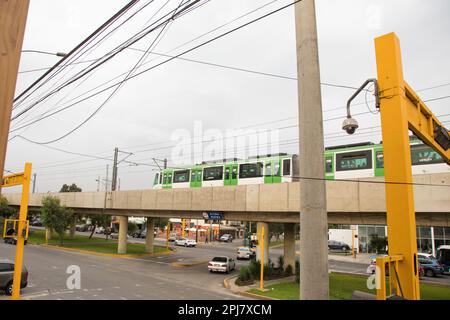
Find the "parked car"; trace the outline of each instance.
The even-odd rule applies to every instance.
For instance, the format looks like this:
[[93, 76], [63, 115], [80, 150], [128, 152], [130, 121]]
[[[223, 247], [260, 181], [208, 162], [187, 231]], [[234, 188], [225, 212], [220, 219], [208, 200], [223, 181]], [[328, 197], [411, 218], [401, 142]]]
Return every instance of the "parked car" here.
[[[111, 234], [109, 235], [111, 239], [118, 239], [119, 237], [119, 233], [117, 232], [111, 232]], [[129, 237], [128, 233], [127, 235], [126, 235], [128, 239]]]
[[140, 230], [132, 234], [132, 237], [135, 238], [146, 238], [147, 231], [145, 228], [144, 230]]
[[216, 272], [216, 271], [228, 273], [233, 270], [235, 270], [235, 263], [234, 259], [224, 256], [217, 256], [219, 257], [214, 257], [208, 264], [208, 270], [211, 272]]
[[80, 225], [76, 225], [75, 230], [79, 232], [86, 232], [90, 230], [90, 225], [86, 224], [78, 224]]
[[233, 240], [233, 236], [230, 234], [226, 234], [222, 235], [219, 239], [219, 241], [224, 242], [232, 242]]
[[[376, 256], [370, 256], [370, 263], [366, 270], [366, 273], [370, 274], [374, 274], [376, 270]], [[386, 275], [389, 275], [389, 270], [387, 262], [385, 266], [385, 271]], [[378, 257], [386, 256], [388, 255], [381, 255]]]
[[239, 247], [237, 251], [237, 259], [251, 259], [255, 257], [256, 256], [256, 252], [250, 248], [248, 247]]
[[329, 240], [328, 243], [328, 249], [331, 250], [336, 250], [349, 251], [351, 250], [350, 246], [345, 243], [339, 241]]
[[419, 278], [425, 277], [424, 276], [424, 270], [423, 266], [419, 263], [419, 269], [418, 267], [419, 274]]
[[[366, 272], [370, 274], [374, 274], [376, 269], [376, 259], [372, 257], [371, 262], [366, 271]], [[419, 274], [419, 278], [421, 278], [425, 275], [423, 266], [419, 263], [419, 267], [418, 270]], [[389, 268], [387, 263], [386, 262], [385, 269], [385, 273], [388, 277], [389, 273]]]
[[422, 266], [424, 270], [425, 276], [430, 277], [435, 277], [438, 275], [442, 275], [444, 271], [443, 265], [439, 263], [436, 259], [432, 258], [427, 258], [419, 257], [419, 262]]
[[[0, 260], [0, 290], [4, 290], [7, 295], [12, 295], [13, 287], [14, 264], [14, 262], [9, 260]], [[28, 271], [24, 265], [23, 265], [21, 281], [21, 288], [27, 287], [28, 283]]]
[[175, 240], [175, 245], [183, 246], [188, 247], [195, 247], [197, 243], [196, 242], [195, 240], [186, 238], [183, 238]]
[[42, 226], [42, 222], [41, 222], [40, 218], [35, 218], [31, 220], [30, 223], [31, 226]]
[[95, 233], [98, 234], [104, 234], [105, 232], [105, 228], [103, 227], [98, 227], [95, 229]]
[[419, 260], [420, 259], [428, 259], [430, 258], [435, 259], [437, 258], [432, 255], [433, 254], [426, 253], [418, 253], [417, 255]]

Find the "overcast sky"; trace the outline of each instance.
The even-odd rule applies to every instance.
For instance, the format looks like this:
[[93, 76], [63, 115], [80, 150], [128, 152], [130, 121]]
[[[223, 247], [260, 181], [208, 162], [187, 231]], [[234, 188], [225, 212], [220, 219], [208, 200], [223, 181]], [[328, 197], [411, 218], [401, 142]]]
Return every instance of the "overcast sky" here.
[[[113, 165], [110, 161], [72, 155], [49, 148], [56, 148], [72, 152], [112, 158], [114, 148], [133, 153], [127, 160], [148, 165], [133, 166], [122, 161], [119, 171], [121, 190], [151, 188], [155, 168], [152, 158], [169, 159], [169, 165], [178, 165], [180, 160], [174, 158], [174, 140], [181, 134], [193, 136], [200, 131], [201, 139], [208, 140], [208, 133], [223, 135], [232, 128], [270, 129], [278, 140], [279, 152], [298, 153], [297, 84], [295, 80], [226, 69], [182, 60], [173, 60], [127, 82], [93, 118], [66, 138], [48, 145], [36, 145], [18, 137], [11, 140], [8, 147], [6, 170], [19, 171], [25, 161], [32, 162], [37, 178], [37, 192], [58, 191], [63, 183], [75, 183], [85, 191], [97, 190], [97, 177], [105, 178], [106, 164]], [[401, 40], [405, 80], [416, 90], [450, 83], [450, 2], [446, 0], [316, 0], [321, 76], [321, 82], [357, 87], [368, 78], [376, 77], [374, 37], [395, 31]], [[289, 77], [296, 78], [296, 55], [293, 6], [189, 53], [184, 58]], [[31, 0], [23, 49], [67, 53], [128, 2], [116, 0]], [[172, 22], [152, 50], [157, 53], [178, 54], [224, 32], [289, 3], [285, 0], [212, 0]], [[356, 117], [362, 131], [351, 138], [342, 133], [340, 126], [345, 115], [345, 103], [354, 91], [341, 88], [322, 86], [322, 95], [326, 146], [345, 144], [358, 141], [380, 142], [379, 115], [368, 113]], [[131, 69], [142, 56], [142, 52], [126, 49], [81, 82], [77, 82], [40, 104], [12, 123], [12, 130], [53, 109], [69, 105], [71, 99]], [[26, 128], [10, 133], [10, 138], [19, 135], [38, 142], [46, 142], [60, 137], [77, 126], [105, 101], [111, 91], [108, 91]], [[100, 57], [179, 5], [179, 0], [155, 0], [101, 44], [76, 61], [84, 61]], [[30, 105], [36, 98], [90, 64], [80, 64], [68, 68], [18, 106], [15, 113]], [[20, 66], [21, 72], [52, 66], [59, 57], [32, 53], [23, 53]], [[45, 71], [20, 73], [15, 94], [20, 93]], [[428, 103], [435, 115], [450, 114], [450, 98]], [[420, 92], [423, 100], [450, 95], [450, 85]], [[264, 5], [268, 5], [253, 13], [182, 47], [178, 46]], [[146, 50], [155, 39], [160, 28], [131, 47]], [[150, 54], [140, 71], [166, 59]], [[197, 157], [186, 157], [190, 160], [211, 160], [211, 155], [199, 153], [195, 147], [190, 149]], [[365, 104], [354, 106], [354, 113], [368, 111]], [[125, 18], [150, 1], [143, 0], [124, 17]], [[251, 146], [247, 153], [251, 155], [259, 151]], [[363, 94], [354, 104], [366, 101]], [[448, 116], [441, 121], [450, 121]]]

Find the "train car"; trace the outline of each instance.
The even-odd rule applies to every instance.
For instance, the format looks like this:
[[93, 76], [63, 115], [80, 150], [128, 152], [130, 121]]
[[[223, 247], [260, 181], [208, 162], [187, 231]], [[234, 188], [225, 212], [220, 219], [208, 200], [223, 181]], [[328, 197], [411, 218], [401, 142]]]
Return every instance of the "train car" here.
[[245, 160], [233, 159], [227, 159], [219, 161], [213, 161], [205, 162], [189, 167], [168, 168], [156, 173], [153, 186], [154, 189], [171, 188], [192, 188], [222, 186], [235, 185], [266, 184], [286, 182], [291, 182], [295, 176], [298, 176], [298, 162], [297, 155], [291, 155], [284, 153], [279, 154], [251, 157]]
[[[269, 184], [295, 181], [299, 174], [298, 155], [282, 153], [281, 154], [251, 157], [245, 160], [231, 159], [227, 160], [206, 162], [190, 167], [174, 168], [169, 168], [155, 174], [153, 189], [170, 188], [192, 188], [234, 185]], [[351, 179], [377, 177], [384, 176], [384, 159], [382, 142], [375, 144], [370, 142], [327, 147], [324, 154], [325, 178], [330, 180], [339, 179]], [[416, 138], [411, 137], [411, 150], [412, 170], [413, 174], [420, 174], [450, 172], [450, 168], [436, 152]]]

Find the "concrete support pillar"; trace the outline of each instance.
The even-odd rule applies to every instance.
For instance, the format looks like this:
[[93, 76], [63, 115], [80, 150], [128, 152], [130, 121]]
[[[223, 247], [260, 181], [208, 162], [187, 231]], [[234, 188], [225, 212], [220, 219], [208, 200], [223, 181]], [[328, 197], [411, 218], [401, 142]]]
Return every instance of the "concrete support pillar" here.
[[126, 254], [127, 250], [127, 242], [128, 222], [128, 217], [124, 216], [120, 216], [119, 219], [119, 228], [118, 247], [118, 253], [121, 254]]
[[292, 272], [296, 271], [295, 270], [295, 248], [296, 250], [295, 243], [295, 224], [293, 223], [284, 223], [284, 266], [282, 267], [286, 268], [289, 264], [292, 268]]
[[258, 244], [256, 254], [256, 260], [259, 261], [261, 260], [261, 236], [262, 228], [264, 225], [264, 236], [263, 240], [264, 244], [264, 264], [267, 264], [269, 256], [269, 231], [268, 224], [263, 222], [257, 222], [257, 230]]
[[147, 231], [146, 234], [145, 249], [147, 253], [153, 253], [154, 233], [154, 219], [152, 218], [147, 218], [146, 227]]

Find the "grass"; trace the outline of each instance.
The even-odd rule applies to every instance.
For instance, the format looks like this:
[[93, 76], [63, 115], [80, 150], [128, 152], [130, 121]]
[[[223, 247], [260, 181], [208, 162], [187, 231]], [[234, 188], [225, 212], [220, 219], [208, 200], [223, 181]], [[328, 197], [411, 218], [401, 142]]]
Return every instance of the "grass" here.
[[[335, 273], [330, 273], [330, 291], [329, 295], [331, 300], [351, 300], [353, 291], [356, 290], [376, 294], [375, 290], [369, 290], [366, 285], [367, 276], [350, 275]], [[270, 285], [266, 288], [270, 290], [266, 292], [262, 292], [257, 289], [252, 289], [248, 292], [268, 297], [284, 300], [299, 300], [299, 284], [292, 282], [288, 283], [282, 283]], [[425, 284], [421, 284], [420, 287], [422, 300], [450, 300], [450, 288], [444, 286]]]
[[[73, 239], [69, 238], [69, 235], [64, 235], [62, 248], [63, 247], [98, 252], [100, 253], [117, 254], [117, 240], [106, 240], [103, 238], [91, 238], [90, 240], [88, 236], [76, 235]], [[45, 231], [41, 230], [35, 230], [29, 234], [28, 241], [31, 244], [45, 244]], [[144, 244], [127, 243], [127, 254], [136, 254], [134, 255], [146, 254], [145, 248]], [[60, 246], [60, 238], [56, 235], [48, 241], [48, 245]], [[167, 252], [165, 247], [154, 246], [154, 253]]]

